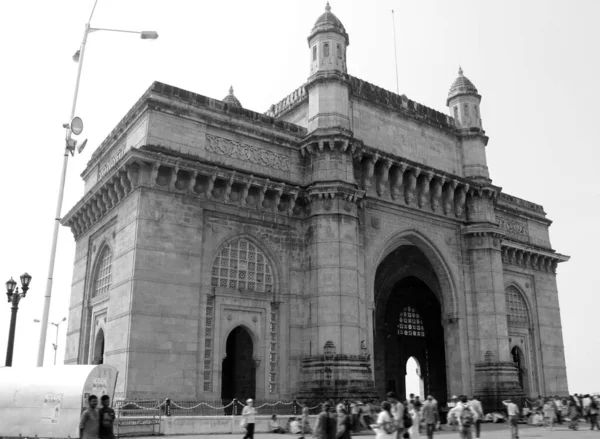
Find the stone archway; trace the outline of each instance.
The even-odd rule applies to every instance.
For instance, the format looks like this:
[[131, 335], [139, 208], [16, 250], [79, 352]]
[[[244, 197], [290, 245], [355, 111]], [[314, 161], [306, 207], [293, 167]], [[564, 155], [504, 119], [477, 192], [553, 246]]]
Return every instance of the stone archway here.
[[97, 333], [95, 338], [92, 364], [98, 365], [100, 364], [104, 364], [104, 360], [105, 342], [104, 329], [100, 328]]
[[444, 333], [441, 288], [433, 267], [423, 252], [414, 245], [402, 245], [386, 256], [377, 269], [375, 278], [374, 353], [375, 380], [378, 394], [382, 396], [389, 390], [403, 396], [406, 392], [406, 365], [410, 357], [414, 358], [419, 365], [424, 394], [432, 394], [442, 406], [446, 403], [448, 392], [446, 366], [446, 338]]
[[527, 364], [527, 360], [522, 350], [518, 346], [514, 346], [511, 350], [512, 361], [516, 364], [518, 372], [519, 385], [526, 395], [530, 395], [531, 394], [530, 390], [528, 373], [526, 365]]
[[224, 402], [228, 402], [235, 398], [243, 402], [248, 398], [255, 398], [256, 390], [256, 365], [253, 357], [254, 345], [251, 334], [242, 326], [237, 326], [229, 333], [226, 343], [226, 355], [223, 360], [222, 369], [222, 374], [221, 397]]

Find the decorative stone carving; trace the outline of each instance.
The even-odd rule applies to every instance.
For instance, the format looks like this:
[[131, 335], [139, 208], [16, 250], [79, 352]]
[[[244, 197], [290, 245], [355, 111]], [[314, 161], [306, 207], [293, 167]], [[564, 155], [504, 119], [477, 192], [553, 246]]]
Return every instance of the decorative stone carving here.
[[269, 363], [269, 393], [277, 393], [277, 329], [279, 304], [276, 302], [271, 302], [270, 309], [269, 325], [270, 333]]
[[336, 355], [336, 348], [334, 343], [332, 343], [334, 342], [330, 340], [326, 342], [324, 346], [324, 355], [327, 356], [332, 356]]
[[511, 234], [527, 236], [528, 235], [527, 230], [527, 225], [528, 224], [508, 219], [501, 216], [497, 216], [499, 223], [500, 227], [506, 230]]
[[265, 149], [218, 137], [210, 134], [206, 134], [206, 149], [208, 152], [230, 157], [236, 159], [245, 161], [271, 168], [284, 171], [290, 171], [290, 164], [289, 157]]
[[[212, 294], [207, 296], [205, 329], [204, 372], [204, 386], [203, 384], [204, 391], [208, 392], [212, 391], [212, 346], [213, 324], [214, 320], [213, 316], [214, 310], [214, 300], [215, 298]], [[225, 359], [224, 355], [223, 359]]]
[[125, 146], [121, 146], [102, 166], [99, 167], [98, 172], [98, 181], [102, 179], [119, 161], [125, 154]]

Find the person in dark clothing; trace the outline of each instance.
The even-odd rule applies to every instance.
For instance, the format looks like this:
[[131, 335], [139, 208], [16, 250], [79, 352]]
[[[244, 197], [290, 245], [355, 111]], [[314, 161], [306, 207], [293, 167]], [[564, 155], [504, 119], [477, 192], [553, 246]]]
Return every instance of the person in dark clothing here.
[[99, 429], [99, 439], [114, 439], [114, 428], [115, 414], [114, 410], [110, 406], [110, 397], [107, 395], [103, 395], [101, 398], [101, 407], [99, 411], [100, 426]]
[[337, 422], [335, 439], [351, 439], [352, 422], [350, 417], [347, 412], [343, 404], [337, 404]]
[[324, 403], [321, 413], [317, 417], [316, 423], [314, 431], [314, 439], [330, 439], [328, 432], [330, 413], [329, 414], [330, 409], [330, 405], [328, 403]]

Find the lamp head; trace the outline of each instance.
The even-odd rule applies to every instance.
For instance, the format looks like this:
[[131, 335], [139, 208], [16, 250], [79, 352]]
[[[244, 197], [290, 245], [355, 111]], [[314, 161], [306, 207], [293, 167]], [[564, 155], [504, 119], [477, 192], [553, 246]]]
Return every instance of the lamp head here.
[[29, 288], [29, 285], [31, 281], [32, 277], [32, 276], [27, 273], [25, 273], [20, 276], [20, 278], [23, 294], [25, 295]]
[[15, 282], [11, 276], [10, 280], [6, 281], [7, 295], [9, 292], [12, 296], [12, 294], [14, 291], [17, 284], [16, 281]]
[[140, 34], [141, 39], [149, 39], [156, 40], [158, 37], [158, 33], [155, 31], [142, 31]]
[[80, 155], [84, 149], [87, 143], [87, 139], [86, 139], [82, 142], [77, 142], [77, 151]]
[[80, 56], [80, 50], [77, 50], [73, 56], [72, 57], [73, 61], [75, 62], [79, 62]]
[[40, 321], [41, 320], [37, 319], [32, 320], [36, 323], [40, 323]]
[[70, 130], [73, 134], [78, 135], [83, 131], [83, 122], [81, 118], [76, 116], [71, 121], [69, 125]]

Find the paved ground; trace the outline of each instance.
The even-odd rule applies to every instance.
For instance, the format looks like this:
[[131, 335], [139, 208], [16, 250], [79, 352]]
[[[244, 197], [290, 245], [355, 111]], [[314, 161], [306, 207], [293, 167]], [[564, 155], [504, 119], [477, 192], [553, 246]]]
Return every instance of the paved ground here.
[[[540, 438], [563, 439], [577, 438], [580, 439], [600, 439], [600, 431], [589, 431], [589, 424], [581, 423], [578, 431], [571, 431], [565, 426], [557, 426], [554, 431], [546, 431], [539, 427], [532, 427], [524, 425], [520, 425], [520, 438]], [[482, 430], [481, 439], [510, 439], [510, 432], [507, 424], [482, 424]], [[180, 436], [165, 436], [166, 438], [171, 437], [179, 439], [242, 439], [243, 433], [237, 434], [204, 434]], [[297, 435], [288, 435], [256, 433], [254, 439], [291, 439], [300, 437]], [[436, 432], [434, 437], [445, 437], [447, 438], [458, 437], [458, 432], [446, 429], [445, 431]], [[367, 439], [374, 436], [374, 434], [363, 433], [355, 436], [361, 439]], [[420, 439], [426, 439], [426, 435], [421, 434]]]

